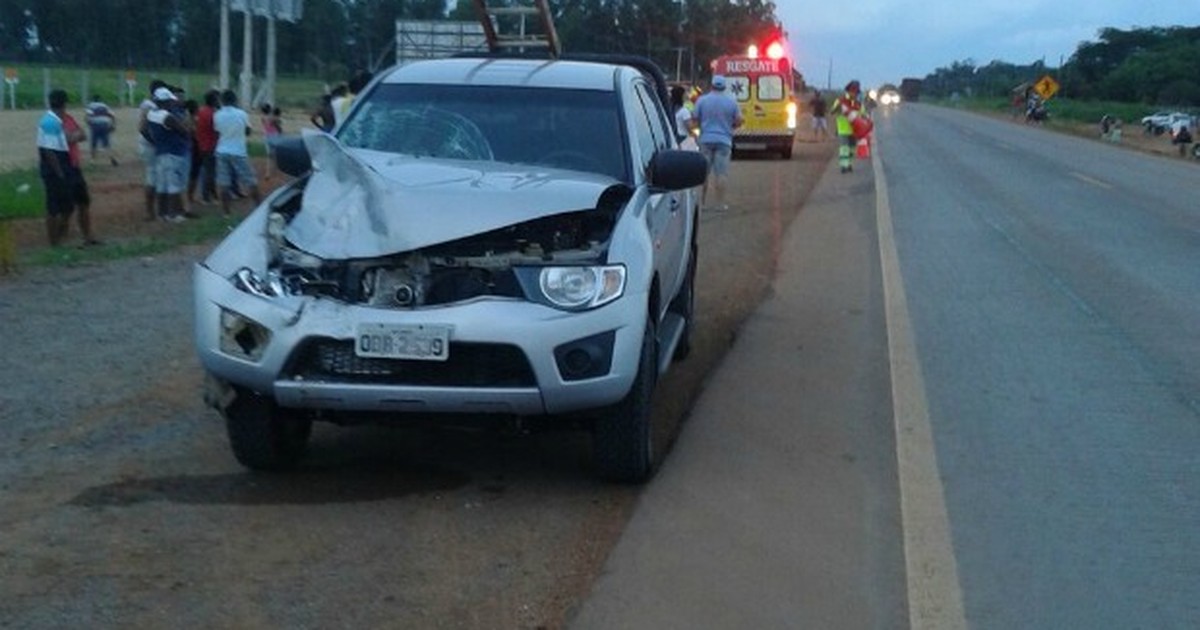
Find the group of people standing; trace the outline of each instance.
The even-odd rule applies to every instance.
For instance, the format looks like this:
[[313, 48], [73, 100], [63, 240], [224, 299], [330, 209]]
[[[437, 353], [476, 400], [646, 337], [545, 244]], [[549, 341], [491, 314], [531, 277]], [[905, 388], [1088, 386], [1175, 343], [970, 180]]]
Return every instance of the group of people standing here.
[[[139, 104], [138, 127], [138, 154], [144, 166], [144, 207], [146, 220], [178, 223], [199, 216], [191, 210], [196, 205], [220, 204], [223, 214], [229, 216], [232, 199], [250, 196], [256, 204], [262, 200], [257, 178], [249, 158], [247, 137], [253, 132], [249, 114], [239, 106], [237, 94], [231, 90], [207, 90], [201, 101], [185, 100], [185, 91], [158, 79], [151, 81], [147, 97]], [[91, 158], [98, 159], [104, 150], [113, 167], [118, 165], [110, 139], [117, 126], [117, 115], [96, 95], [86, 106], [86, 131], [66, 110], [69, 99], [66, 90], [56, 89], [49, 93], [49, 109], [38, 122], [37, 139], [39, 171], [46, 192], [47, 232], [51, 246], [60, 246], [68, 235], [71, 216], [76, 216], [83, 238], [83, 247], [101, 244], [92, 232], [90, 197], [81, 162], [81, 144], [91, 138]], [[372, 74], [358, 71], [350, 80], [323, 97], [321, 105], [311, 118], [313, 125], [325, 131], [332, 131], [348, 113], [356, 95], [370, 83]], [[283, 134], [282, 111], [276, 106], [262, 104], [260, 124], [270, 157], [274, 141]], [[271, 159], [264, 177], [272, 178]]]
[[177, 223], [196, 216], [191, 210], [197, 188], [201, 191], [201, 203], [207, 204], [219, 199], [223, 213], [229, 216], [232, 197], [248, 193], [257, 204], [261, 198], [255, 173], [249, 162], [247, 137], [251, 132], [249, 114], [239, 107], [237, 94], [231, 90], [210, 90], [205, 93], [202, 104], [181, 99], [182, 91], [159, 80], [151, 82], [149, 97], [140, 104], [139, 153], [145, 165], [145, 208], [147, 221], [160, 220]]
[[[713, 181], [716, 201], [715, 209], [726, 209], [724, 198], [732, 154], [734, 131], [745, 123], [737, 101], [726, 93], [728, 79], [721, 75], [713, 75], [710, 84], [710, 91], [697, 99], [691, 107], [682, 86], [675, 86], [671, 92], [671, 105], [674, 112], [676, 131], [680, 145], [684, 143], [690, 134], [698, 132], [697, 143], [701, 152], [708, 158], [710, 177]], [[853, 156], [869, 154], [869, 136], [873, 127], [865, 107], [864, 96], [859, 82], [855, 80], [848, 83], [843, 94], [836, 99], [830, 109], [818, 90], [809, 103], [812, 116], [813, 139], [829, 136], [825, 115], [831, 110], [836, 116], [836, 127], [839, 140], [839, 166], [842, 174], [853, 171]], [[708, 184], [706, 180], [701, 203], [707, 208]]]
[[[198, 188], [203, 196], [200, 203], [211, 204], [219, 199], [224, 215], [229, 215], [231, 198], [249, 195], [257, 204], [261, 198], [256, 176], [250, 163], [247, 141], [251, 126], [248, 114], [238, 106], [237, 94], [231, 90], [208, 90], [200, 103], [182, 100], [183, 90], [154, 79], [147, 98], [139, 105], [139, 155], [144, 163], [145, 219], [176, 223], [198, 216], [190, 210]], [[98, 158], [100, 151], [108, 150], [112, 166], [119, 163], [111, 151], [110, 135], [116, 129], [116, 115], [96, 96], [86, 105], [87, 132], [66, 109], [70, 98], [65, 90], [55, 89], [48, 94], [49, 108], [39, 120], [36, 139], [39, 159], [39, 174], [45, 190], [47, 236], [51, 247], [60, 247], [68, 236], [71, 216], [76, 216], [85, 247], [101, 244], [93, 232], [90, 210], [91, 197], [83, 172], [81, 144], [91, 138], [92, 158]], [[268, 105], [263, 108], [262, 127], [269, 142], [282, 133], [281, 111]]]

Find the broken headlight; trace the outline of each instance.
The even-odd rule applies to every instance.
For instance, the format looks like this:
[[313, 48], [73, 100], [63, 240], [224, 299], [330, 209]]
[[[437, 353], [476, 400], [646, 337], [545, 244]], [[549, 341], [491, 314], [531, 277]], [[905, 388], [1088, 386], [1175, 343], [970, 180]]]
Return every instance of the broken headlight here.
[[263, 278], [251, 269], [244, 267], [236, 272], [233, 281], [237, 288], [248, 293], [261, 297], [277, 297], [284, 294], [284, 289], [282, 283], [278, 277], [271, 273], [268, 278]]
[[256, 362], [261, 359], [271, 338], [271, 332], [261, 324], [237, 312], [222, 308], [220, 314], [220, 325], [219, 346], [222, 353]]

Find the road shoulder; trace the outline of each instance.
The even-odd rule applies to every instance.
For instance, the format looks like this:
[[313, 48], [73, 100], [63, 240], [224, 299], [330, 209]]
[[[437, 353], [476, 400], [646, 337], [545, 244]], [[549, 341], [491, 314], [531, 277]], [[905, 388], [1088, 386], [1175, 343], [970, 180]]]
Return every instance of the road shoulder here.
[[808, 202], [786, 233], [779, 265], [770, 296], [739, 330], [736, 342], [708, 382], [659, 477], [642, 493], [632, 518], [589, 596], [573, 619], [572, 628], [895, 627], [905, 624], [904, 581], [885, 330], [874, 217], [873, 175], [865, 162], [854, 173], [841, 177], [832, 161]]

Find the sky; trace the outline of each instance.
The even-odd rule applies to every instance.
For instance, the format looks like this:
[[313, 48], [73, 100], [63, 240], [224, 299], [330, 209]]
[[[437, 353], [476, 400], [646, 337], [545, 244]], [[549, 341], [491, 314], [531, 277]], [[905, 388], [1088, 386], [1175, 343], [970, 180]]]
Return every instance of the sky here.
[[1042, 59], [1051, 68], [1070, 58], [1081, 41], [1097, 42], [1099, 29], [1109, 27], [1127, 30], [1137, 27], [1200, 26], [1200, 0], [861, 0], [839, 3], [804, 0], [775, 0], [776, 14], [783, 23], [799, 67], [809, 85], [839, 89], [852, 79], [858, 79], [866, 88], [899, 81], [906, 77], [921, 78], [956, 61], [973, 60], [978, 67], [997, 60], [1023, 66]]

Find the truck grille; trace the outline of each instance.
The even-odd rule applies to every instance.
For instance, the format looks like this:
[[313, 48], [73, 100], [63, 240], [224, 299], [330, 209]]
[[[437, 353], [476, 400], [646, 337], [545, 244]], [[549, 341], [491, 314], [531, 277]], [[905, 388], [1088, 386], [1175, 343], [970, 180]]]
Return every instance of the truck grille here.
[[284, 378], [347, 383], [455, 387], [523, 388], [536, 386], [536, 379], [527, 359], [518, 347], [506, 344], [451, 342], [448, 361], [402, 360], [360, 357], [355, 354], [353, 341], [316, 338], [305, 341], [293, 354]]

